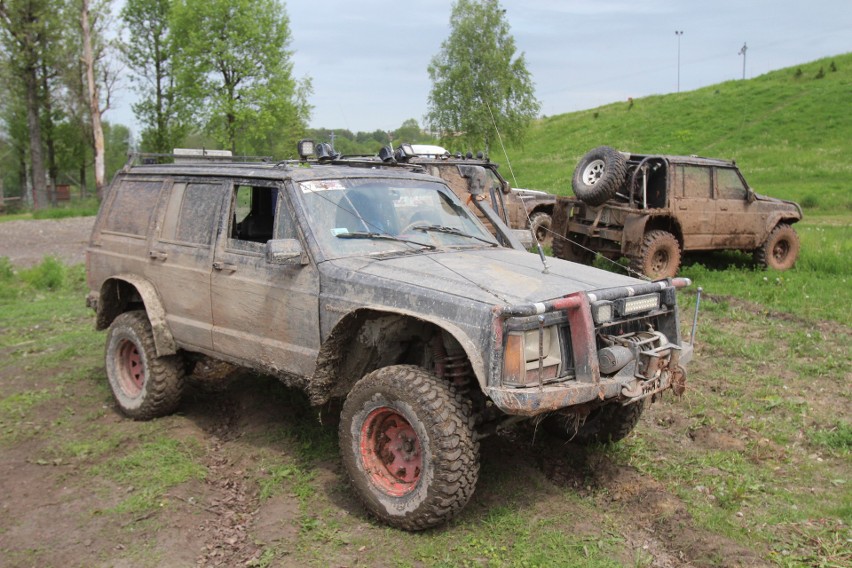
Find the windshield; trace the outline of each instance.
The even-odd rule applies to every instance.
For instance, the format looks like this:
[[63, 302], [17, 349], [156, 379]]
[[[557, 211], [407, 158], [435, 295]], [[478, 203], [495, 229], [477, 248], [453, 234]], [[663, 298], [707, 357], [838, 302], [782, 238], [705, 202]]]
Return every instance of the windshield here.
[[297, 184], [312, 231], [325, 255], [330, 258], [367, 254], [418, 251], [449, 247], [478, 247], [497, 246], [496, 240], [443, 184], [429, 181], [373, 178], [341, 179], [310, 181]]

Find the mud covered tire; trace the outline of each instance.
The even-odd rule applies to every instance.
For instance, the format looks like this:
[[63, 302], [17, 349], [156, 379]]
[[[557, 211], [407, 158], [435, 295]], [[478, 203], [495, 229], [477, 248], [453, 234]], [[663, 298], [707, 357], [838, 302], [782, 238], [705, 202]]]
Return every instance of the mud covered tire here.
[[624, 155], [613, 148], [606, 146], [602, 146], [593, 149], [586, 153], [575, 168], [572, 180], [572, 186], [574, 193], [581, 201], [593, 206], [600, 205], [615, 196], [619, 188], [623, 186], [627, 171], [627, 161]]
[[674, 277], [678, 272], [681, 262], [681, 250], [677, 238], [669, 232], [661, 230], [653, 230], [645, 233], [638, 257], [631, 258], [630, 268], [635, 271], [644, 274], [653, 280]]
[[473, 494], [478, 477], [479, 464], [478, 445], [474, 438], [474, 425], [469, 402], [448, 383], [417, 366], [397, 365], [379, 369], [363, 377], [352, 389], [344, 402], [339, 429], [339, 442], [343, 462], [354, 489], [368, 510], [381, 520], [395, 527], [407, 530], [422, 530], [445, 522], [462, 509]]
[[617, 403], [611, 403], [592, 411], [583, 424], [575, 433], [574, 418], [556, 413], [544, 419], [544, 427], [548, 433], [559, 439], [583, 445], [587, 445], [599, 443], [613, 443], [624, 439], [636, 426], [644, 410], [644, 400], [627, 406], [623, 406]]
[[594, 253], [584, 249], [572, 242], [572, 240], [579, 240], [581, 237], [575, 234], [569, 234], [567, 238], [558, 236], [553, 239], [552, 246], [553, 255], [557, 258], [582, 264], [591, 265], [594, 261]]
[[755, 263], [762, 268], [768, 268], [776, 270], [786, 270], [793, 267], [797, 259], [800, 248], [800, 242], [798, 236], [793, 227], [785, 223], [781, 223], [774, 228], [762, 246], [755, 250], [754, 255]]
[[136, 420], [146, 420], [170, 414], [175, 411], [180, 402], [183, 388], [184, 366], [181, 356], [157, 357], [150, 323], [144, 310], [121, 313], [110, 325], [106, 340], [105, 363], [108, 380], [118, 406], [125, 415]]
[[531, 215], [530, 220], [530, 229], [540, 244], [544, 246], [551, 244], [553, 235], [551, 234], [552, 220], [551, 215], [545, 212], [536, 212]]

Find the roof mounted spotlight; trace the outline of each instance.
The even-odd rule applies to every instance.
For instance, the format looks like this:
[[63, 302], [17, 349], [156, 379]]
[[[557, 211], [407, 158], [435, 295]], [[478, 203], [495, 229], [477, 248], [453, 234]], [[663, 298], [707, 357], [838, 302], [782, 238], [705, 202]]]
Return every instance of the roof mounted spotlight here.
[[478, 151], [476, 155], [477, 159], [481, 160], [484, 159], [484, 154], [482, 151]]
[[472, 159], [473, 157], [473, 153], [470, 151], [469, 150], [466, 154], [466, 158], [468, 159]]
[[302, 162], [305, 162], [309, 156], [313, 155], [315, 151], [315, 144], [313, 140], [307, 139], [302, 139], [297, 144], [297, 152]]
[[410, 144], [405, 143], [399, 146], [394, 153], [394, 158], [399, 162], [407, 162], [410, 158], [415, 156], [416, 154], [413, 148]]
[[394, 161], [394, 154], [393, 150], [391, 146], [387, 145], [382, 147], [379, 152], [379, 158], [384, 162], [390, 162]]

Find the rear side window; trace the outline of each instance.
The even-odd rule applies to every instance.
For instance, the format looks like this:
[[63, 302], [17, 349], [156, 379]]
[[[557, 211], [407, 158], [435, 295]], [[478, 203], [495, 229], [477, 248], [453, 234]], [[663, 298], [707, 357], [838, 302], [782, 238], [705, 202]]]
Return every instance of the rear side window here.
[[173, 185], [161, 233], [161, 239], [196, 245], [210, 245], [217, 230], [216, 224], [218, 211], [222, 198], [222, 183], [177, 183]]
[[682, 174], [683, 184], [683, 196], [687, 198], [712, 198], [712, 189], [710, 171], [708, 168], [689, 166], [683, 166], [679, 168]]
[[113, 232], [142, 236], [146, 236], [151, 217], [156, 209], [157, 199], [163, 181], [124, 180], [112, 189], [115, 193], [109, 210], [104, 221], [103, 230]]

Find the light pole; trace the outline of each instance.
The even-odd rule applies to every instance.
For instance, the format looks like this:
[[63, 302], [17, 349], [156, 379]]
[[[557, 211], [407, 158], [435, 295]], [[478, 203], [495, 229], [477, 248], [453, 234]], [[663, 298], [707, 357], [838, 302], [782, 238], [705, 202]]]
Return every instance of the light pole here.
[[680, 62], [681, 56], [680, 58], [681, 49], [680, 51], [681, 41], [681, 36], [685, 32], [676, 30], [675, 33], [677, 37], [678, 44], [677, 67], [677, 92], [680, 93]]
[[747, 45], [745, 41], [741, 49], [738, 53], [738, 55], [742, 55], [743, 57], [743, 72], [742, 77], [743, 81], [745, 79], [746, 65], [746, 59]]

